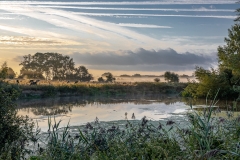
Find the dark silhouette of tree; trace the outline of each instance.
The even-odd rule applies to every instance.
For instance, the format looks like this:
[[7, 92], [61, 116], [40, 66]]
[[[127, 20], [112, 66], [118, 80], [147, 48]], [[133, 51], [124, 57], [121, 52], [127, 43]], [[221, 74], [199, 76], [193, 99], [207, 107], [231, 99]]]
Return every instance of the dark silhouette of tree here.
[[11, 79], [15, 78], [16, 75], [14, 71], [11, 67], [8, 67], [7, 74], [7, 78]]
[[76, 69], [76, 76], [80, 78], [78, 78], [79, 80], [84, 82], [89, 81], [93, 79], [93, 76], [92, 75], [88, 73], [88, 68], [87, 70], [85, 66], [81, 66], [77, 68]]
[[101, 77], [99, 77], [98, 80], [98, 82], [105, 82], [103, 78]]
[[102, 77], [105, 77], [109, 75], [110, 74], [112, 74], [110, 72], [106, 72], [102, 74]]
[[106, 79], [107, 77], [106, 82], [112, 82], [116, 80], [110, 72], [106, 77]]
[[135, 74], [131, 76], [135, 77], [141, 77], [141, 75], [139, 74]]
[[121, 77], [132, 77], [130, 75], [124, 74], [122, 75], [119, 76]]
[[170, 71], [166, 71], [164, 74], [164, 77], [167, 82], [169, 82], [171, 78], [171, 72]]
[[10, 67], [8, 67], [7, 62], [4, 62], [1, 67], [0, 72], [0, 78], [6, 79], [5, 78], [13, 79], [16, 75], [12, 68]]
[[75, 69], [75, 64], [73, 61], [73, 59], [68, 56], [65, 56], [61, 54], [57, 53], [37, 53], [33, 55], [27, 55], [23, 57], [23, 61], [20, 64], [22, 67], [19, 78], [28, 77], [26, 78], [37, 79], [41, 79], [45, 77], [45, 79], [58, 80], [74, 80], [85, 81], [89, 81], [93, 79], [92, 75], [87, 72], [89, 71], [85, 68], [87, 67], [81, 66]]
[[154, 81], [156, 82], [160, 82], [160, 79], [159, 78], [155, 78]]
[[7, 78], [7, 70], [8, 72], [7, 62], [4, 62], [1, 67], [0, 72], [0, 78], [4, 79]]
[[20, 70], [20, 74], [18, 78], [22, 78], [35, 79], [44, 79], [44, 75], [43, 77], [42, 73], [35, 71], [34, 71], [30, 69], [27, 69], [23, 68]]
[[167, 71], [164, 73], [164, 77], [167, 82], [179, 82], [179, 78], [178, 74], [176, 74], [173, 72]]

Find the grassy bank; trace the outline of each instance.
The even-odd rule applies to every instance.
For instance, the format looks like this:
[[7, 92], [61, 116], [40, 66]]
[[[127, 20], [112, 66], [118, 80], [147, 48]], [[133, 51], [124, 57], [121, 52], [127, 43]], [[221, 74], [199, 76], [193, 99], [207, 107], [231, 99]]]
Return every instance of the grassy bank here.
[[21, 91], [20, 98], [39, 98], [50, 97], [73, 96], [108, 96], [139, 95], [145, 95], [147, 96], [165, 94], [178, 94], [188, 85], [185, 83], [164, 83], [144, 82], [140, 82], [138, 83], [131, 83], [125, 84], [113, 83], [84, 83], [70, 84], [62, 83], [40, 84], [36, 85], [22, 84], [8, 84], [13, 86], [20, 89], [18, 90]]

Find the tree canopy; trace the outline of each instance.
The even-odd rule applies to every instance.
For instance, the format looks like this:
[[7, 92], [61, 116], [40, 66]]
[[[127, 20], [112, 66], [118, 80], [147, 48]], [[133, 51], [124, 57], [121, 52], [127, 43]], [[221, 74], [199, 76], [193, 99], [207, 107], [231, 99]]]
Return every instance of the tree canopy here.
[[218, 69], [212, 69], [208, 70], [201, 67], [196, 67], [195, 76], [199, 83], [193, 83], [188, 85], [185, 89], [183, 93], [184, 96], [201, 97], [206, 97], [208, 94], [210, 97], [214, 97], [218, 91], [218, 96], [222, 98], [227, 98], [236, 99], [240, 91], [239, 87], [235, 87], [240, 85], [240, 23], [239, 25], [240, 19], [240, 9], [237, 9], [237, 13], [238, 17], [235, 19], [235, 23], [228, 31], [228, 37], [225, 38], [225, 45], [218, 47], [218, 54], [217, 52], [218, 60]]
[[23, 57], [23, 61], [19, 64], [23, 67], [22, 68], [20, 72], [20, 78], [26, 77], [28, 78], [43, 79], [41, 78], [56, 80], [72, 80], [89, 81], [93, 79], [92, 75], [87, 72], [89, 71], [85, 68], [87, 67], [82, 66], [75, 68], [75, 64], [73, 61], [73, 59], [68, 56], [65, 56], [61, 54], [57, 53], [37, 53], [33, 55], [27, 55]]
[[179, 82], [179, 78], [178, 74], [176, 74], [173, 72], [167, 71], [164, 73], [164, 77], [167, 82]]
[[15, 73], [11, 67], [8, 67], [7, 62], [4, 62], [1, 67], [0, 70], [0, 78], [4, 78], [3, 79], [7, 78], [11, 79], [15, 78], [16, 74]]

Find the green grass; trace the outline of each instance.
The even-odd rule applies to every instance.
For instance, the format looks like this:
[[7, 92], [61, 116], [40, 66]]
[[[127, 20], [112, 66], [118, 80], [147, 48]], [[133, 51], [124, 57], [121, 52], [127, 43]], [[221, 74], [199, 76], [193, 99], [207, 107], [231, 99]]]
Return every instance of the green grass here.
[[45, 84], [41, 84], [33, 86], [27, 85], [15, 85], [22, 91], [20, 97], [23, 98], [43, 98], [47, 97], [70, 96], [112, 96], [135, 95], [149, 95], [172, 94], [178, 94], [188, 85], [184, 83], [167, 83], [145, 82], [141, 82], [139, 83], [124, 84], [98, 83], [88, 83], [68, 84], [54, 83], [50, 85]]

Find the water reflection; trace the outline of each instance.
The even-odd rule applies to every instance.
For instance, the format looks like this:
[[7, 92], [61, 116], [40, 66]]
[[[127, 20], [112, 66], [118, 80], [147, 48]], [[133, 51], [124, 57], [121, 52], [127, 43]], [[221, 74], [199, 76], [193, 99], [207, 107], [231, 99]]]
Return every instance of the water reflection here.
[[[104, 121], [109, 122], [109, 121], [128, 120], [140, 120], [145, 116], [152, 120], [158, 120], [166, 118], [177, 115], [180, 116], [185, 113], [190, 109], [189, 104], [192, 104], [194, 109], [201, 111], [206, 107], [206, 103], [204, 100], [192, 101], [188, 99], [182, 99], [175, 96], [169, 97], [159, 96], [154, 97], [120, 97], [104, 98], [100, 97], [90, 98], [70, 97], [49, 99], [27, 100], [17, 102], [18, 106], [18, 115], [27, 115], [32, 118], [38, 121], [38, 125], [44, 130], [47, 130], [47, 122], [48, 116], [55, 116], [56, 121], [62, 120], [62, 126], [66, 126], [69, 121], [71, 126], [78, 126], [84, 124], [88, 122], [92, 122], [97, 119], [102, 122]], [[230, 113], [230, 108], [226, 108], [226, 102], [222, 102], [218, 102], [219, 109], [227, 111], [219, 113], [220, 117], [227, 114], [224, 112]], [[230, 104], [227, 106], [231, 106]]]
[[70, 97], [50, 99], [29, 100], [19, 101], [17, 102], [18, 106], [18, 115], [27, 115], [32, 118], [38, 121], [38, 125], [45, 130], [47, 130], [47, 122], [48, 116], [55, 116], [57, 121], [61, 120], [63, 126], [67, 125], [69, 119], [72, 126], [76, 125], [76, 126], [90, 122], [94, 121], [97, 116], [100, 121], [106, 121], [129, 120], [133, 119], [139, 120], [145, 116], [153, 120], [157, 120], [169, 117], [173, 113], [178, 113], [184, 111], [188, 108], [184, 103], [180, 102], [180, 99], [175, 96], [169, 97], [159, 96], [154, 97], [130, 97], [98, 98], [88, 98]]
[[[158, 97], [146, 97], [138, 99], [136, 97], [134, 98], [103, 98], [84, 98], [74, 97], [54, 98], [44, 99], [26, 100], [22, 100], [17, 102], [18, 109], [22, 111], [31, 112], [35, 115], [41, 115], [48, 116], [62, 114], [67, 114], [72, 111], [73, 106], [74, 107], [86, 107], [87, 105], [94, 106], [99, 106], [109, 104], [126, 104], [131, 103], [137, 105], [147, 105], [155, 103], [162, 103], [166, 105], [172, 105], [180, 101], [181, 101], [181, 99], [175, 96], [169, 97], [162, 96]], [[144, 109], [148, 109], [146, 108], [141, 108]]]

